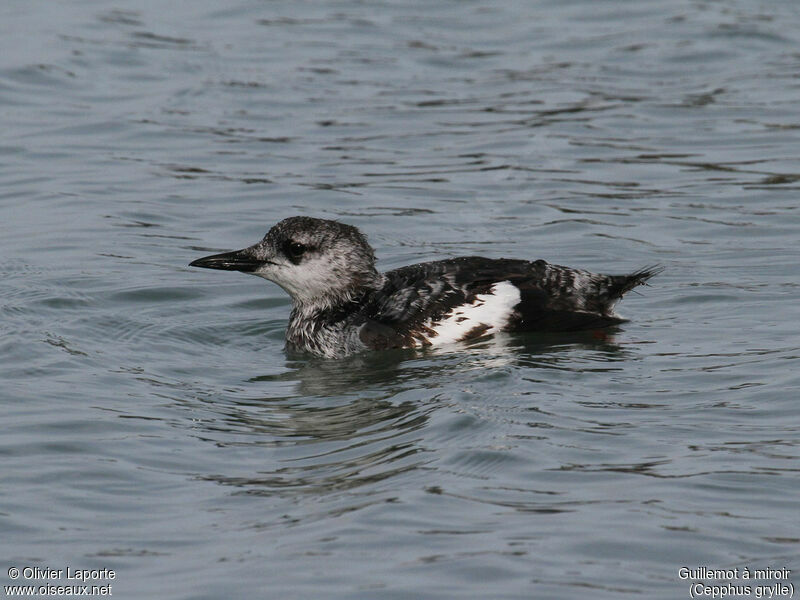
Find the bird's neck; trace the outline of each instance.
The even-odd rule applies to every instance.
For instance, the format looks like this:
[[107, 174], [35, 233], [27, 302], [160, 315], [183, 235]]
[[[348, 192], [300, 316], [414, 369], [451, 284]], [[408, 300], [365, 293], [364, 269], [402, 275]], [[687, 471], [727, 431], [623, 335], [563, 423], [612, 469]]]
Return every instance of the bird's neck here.
[[368, 296], [382, 288], [386, 281], [385, 276], [376, 271], [349, 285], [336, 289], [328, 290], [325, 294], [309, 298], [292, 298], [293, 307], [291, 316], [291, 320], [337, 321], [337, 317], [341, 318], [353, 312], [353, 307], [362, 303]]
[[312, 302], [299, 302], [293, 299], [293, 305], [286, 333], [287, 343], [298, 349], [333, 357], [345, 341], [348, 323], [352, 322], [359, 312], [359, 309], [376, 289], [367, 287], [351, 289], [346, 293], [327, 295]]

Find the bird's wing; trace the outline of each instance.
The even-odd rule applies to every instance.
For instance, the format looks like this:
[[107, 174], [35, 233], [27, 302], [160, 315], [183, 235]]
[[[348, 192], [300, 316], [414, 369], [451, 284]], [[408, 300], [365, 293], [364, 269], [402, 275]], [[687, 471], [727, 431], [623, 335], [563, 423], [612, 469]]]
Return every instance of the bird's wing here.
[[463, 257], [402, 267], [386, 274], [387, 282], [383, 289], [371, 298], [365, 321], [360, 333], [361, 340], [368, 346], [374, 348], [403, 347], [428, 344], [431, 333], [427, 325], [443, 318], [457, 308], [475, 303], [478, 295], [491, 293], [492, 287], [498, 282], [521, 278], [528, 261], [495, 260], [478, 257]]
[[494, 286], [501, 282], [508, 282], [518, 289], [520, 298], [508, 323], [508, 329], [531, 331], [572, 331], [605, 327], [625, 321], [613, 313], [613, 306], [628, 290], [644, 283], [660, 271], [658, 267], [645, 268], [628, 275], [604, 275], [552, 264], [542, 260], [532, 261], [475, 257], [463, 257], [403, 267], [387, 273], [387, 284], [371, 301], [360, 337], [367, 346], [374, 348], [404, 347], [427, 343], [426, 325], [441, 319], [459, 307], [475, 303], [478, 295], [491, 293]]

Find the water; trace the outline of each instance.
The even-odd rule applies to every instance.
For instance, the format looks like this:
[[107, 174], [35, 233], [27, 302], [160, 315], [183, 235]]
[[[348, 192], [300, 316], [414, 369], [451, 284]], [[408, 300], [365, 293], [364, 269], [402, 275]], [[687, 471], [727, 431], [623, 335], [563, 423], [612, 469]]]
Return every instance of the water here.
[[[405, 2], [107, 2], [40, 3], [11, 1], [0, 6], [0, 330], [1, 430], [0, 551], [4, 586], [9, 567], [115, 569], [112, 594], [124, 598], [620, 598], [688, 598], [691, 581], [679, 579], [678, 568], [789, 568], [795, 583], [798, 564], [799, 261], [800, 14], [794, 2]], [[392, 352], [332, 361], [287, 357], [282, 347], [289, 300], [278, 288], [244, 275], [188, 269], [195, 257], [252, 244], [275, 222], [294, 213], [341, 219], [366, 231], [384, 268], [463, 254], [540, 258], [608, 273], [661, 262], [668, 270], [619, 307], [631, 320], [609, 338], [512, 336], [439, 353]]]

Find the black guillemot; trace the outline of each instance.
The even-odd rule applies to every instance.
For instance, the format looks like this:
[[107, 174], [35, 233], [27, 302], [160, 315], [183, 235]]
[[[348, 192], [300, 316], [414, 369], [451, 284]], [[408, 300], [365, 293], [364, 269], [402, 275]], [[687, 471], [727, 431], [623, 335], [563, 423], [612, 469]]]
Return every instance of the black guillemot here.
[[605, 275], [551, 264], [541, 260], [492, 259], [480, 257], [461, 257], [411, 265], [383, 273], [376, 270], [374, 251], [358, 228], [335, 221], [306, 217], [290, 217], [273, 226], [259, 243], [241, 250], [204, 257], [191, 262], [190, 266], [246, 272], [275, 282], [291, 296], [293, 305], [286, 334], [288, 348], [335, 359], [366, 350], [436, 346], [480, 337], [503, 331], [572, 331], [602, 328], [625, 321], [612, 310], [624, 293], [645, 282], [663, 269], [653, 265], [625, 275]]

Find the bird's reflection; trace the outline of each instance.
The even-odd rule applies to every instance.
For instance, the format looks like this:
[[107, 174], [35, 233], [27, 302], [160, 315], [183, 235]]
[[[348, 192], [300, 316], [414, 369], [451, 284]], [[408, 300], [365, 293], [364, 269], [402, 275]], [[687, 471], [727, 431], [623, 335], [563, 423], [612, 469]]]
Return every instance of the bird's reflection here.
[[[242, 493], [266, 495], [345, 490], [425, 466], [432, 459], [426, 446], [424, 430], [432, 414], [444, 404], [439, 399], [455, 382], [467, 379], [467, 371], [519, 368], [575, 368], [575, 351], [590, 352], [598, 368], [613, 368], [604, 364], [620, 360], [627, 353], [608, 336], [598, 337], [584, 333], [567, 338], [520, 335], [491, 337], [450, 351], [420, 352], [405, 350], [369, 353], [338, 360], [297, 357], [289, 357], [281, 374], [252, 376], [248, 381], [249, 386], [263, 386], [265, 396], [244, 398], [235, 395], [213, 401], [216, 418], [196, 427], [206, 431], [200, 436], [221, 446], [258, 446], [272, 448], [268, 461], [250, 474], [219, 473], [204, 475], [200, 478], [235, 487]], [[268, 394], [278, 388], [284, 393], [281, 397]]]
[[449, 375], [448, 379], [466, 369], [487, 369], [510, 366], [557, 366], [570, 362], [576, 350], [592, 352], [600, 360], [615, 362], [629, 357], [630, 353], [616, 342], [617, 326], [603, 330], [553, 334], [505, 333], [450, 346], [422, 351], [403, 349], [364, 353], [337, 360], [315, 358], [302, 355], [290, 356], [286, 363], [287, 370], [277, 375], [264, 375], [251, 377], [250, 382], [296, 382], [299, 396], [308, 397], [328, 397], [378, 388], [385, 392], [394, 393], [410, 387], [424, 387], [441, 375]]

